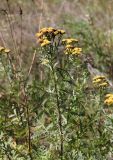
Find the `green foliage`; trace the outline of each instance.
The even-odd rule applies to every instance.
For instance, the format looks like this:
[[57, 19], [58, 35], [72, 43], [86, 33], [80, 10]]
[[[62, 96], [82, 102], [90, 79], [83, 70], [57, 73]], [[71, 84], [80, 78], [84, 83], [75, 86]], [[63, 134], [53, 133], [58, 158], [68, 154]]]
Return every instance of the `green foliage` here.
[[[5, 51], [0, 51], [0, 58], [3, 69], [7, 83], [4, 84], [0, 94], [0, 159], [19, 160], [29, 159], [42, 160], [52, 160], [56, 159], [67, 160], [71, 159], [84, 160], [101, 160], [106, 159], [110, 151], [112, 154], [112, 126], [113, 118], [109, 116], [103, 103], [104, 99], [103, 98], [107, 91], [105, 88], [95, 89], [92, 85], [85, 60], [83, 55], [65, 55], [61, 41], [62, 35], [59, 40], [58, 37], [54, 45], [54, 41], [50, 46], [46, 46], [35, 50], [33, 57], [37, 55], [39, 60], [38, 59], [39, 68], [42, 68], [37, 77], [35, 77], [30, 80], [30, 69], [28, 75], [24, 75], [19, 65], [16, 67], [17, 57], [13, 57], [13, 52], [5, 53]], [[76, 30], [76, 35], [81, 36], [78, 30], [82, 24], [80, 24]], [[82, 43], [78, 45], [84, 46], [81, 38]], [[30, 68], [33, 66], [32, 62]]]
[[[60, 34], [52, 37], [48, 35], [45, 37], [46, 42], [51, 41], [48, 45], [32, 47], [30, 42], [30, 47], [26, 42], [25, 44], [28, 51], [26, 56], [22, 55], [22, 44], [13, 44], [14, 48], [8, 51], [5, 47], [0, 47], [0, 160], [82, 160], [106, 160], [113, 157], [113, 104], [107, 106], [104, 97], [112, 89], [111, 86], [105, 87], [96, 87], [92, 80], [96, 74], [101, 77], [101, 73], [89, 73], [88, 64], [95, 66], [101, 71], [105, 72], [112, 80], [113, 71], [113, 67], [112, 63], [113, 59], [112, 51], [113, 47], [112, 43], [113, 41], [112, 24], [106, 24], [103, 28], [95, 25], [97, 11], [99, 16], [103, 7], [106, 11], [106, 3], [102, 0], [93, 4], [96, 4], [92, 7], [92, 2], [89, 1], [88, 9], [90, 14], [85, 17], [87, 19], [76, 17], [76, 21], [75, 19], [67, 6], [67, 9], [71, 14], [66, 12], [62, 12], [66, 5], [60, 0], [49, 0], [41, 4], [40, 13], [43, 9], [44, 16], [52, 9], [50, 16], [52, 13], [52, 23], [54, 23], [53, 11], [56, 11], [60, 4], [62, 5], [58, 11], [61, 22], [57, 25], [66, 29], [67, 35]], [[65, 53], [67, 46], [62, 43], [62, 39], [67, 37], [76, 38], [78, 39], [77, 46], [82, 48], [82, 54]], [[31, 13], [28, 6], [32, 6], [33, 15], [35, 15], [32, 19], [36, 17], [34, 7], [36, 7], [36, 1], [26, 1], [18, 0], [18, 4], [28, 8], [27, 13]], [[13, 17], [11, 13], [7, 16], [9, 23], [10, 29], [13, 38]], [[31, 61], [24, 67], [23, 63], [27, 62], [26, 57], [30, 54]], [[19, 7], [22, 21], [25, 15]], [[25, 32], [22, 29], [27, 27], [23, 25], [23, 21], [20, 22], [23, 26], [19, 32]], [[67, 4], [74, 7], [74, 1], [72, 0]], [[78, 5], [85, 5], [85, 1], [81, 1]], [[38, 17], [41, 20], [43, 16], [42, 12], [40, 18], [38, 13]], [[44, 41], [41, 36], [38, 39]], [[113, 101], [112, 96], [109, 103]], [[50, 6], [46, 7], [46, 3]], [[106, 25], [110, 28], [106, 29]], [[10, 4], [8, 10], [10, 11]]]

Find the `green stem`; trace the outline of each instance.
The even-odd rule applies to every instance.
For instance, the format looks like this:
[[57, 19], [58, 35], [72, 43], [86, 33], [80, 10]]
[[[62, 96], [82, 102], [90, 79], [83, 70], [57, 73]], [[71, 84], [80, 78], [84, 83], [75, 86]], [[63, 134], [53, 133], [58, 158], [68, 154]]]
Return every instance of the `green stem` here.
[[53, 74], [54, 84], [56, 96], [57, 105], [58, 117], [58, 122], [60, 134], [60, 154], [61, 160], [63, 160], [64, 148], [64, 142], [63, 133], [62, 122], [62, 118], [60, 106], [59, 97], [57, 83], [55, 76], [55, 72], [53, 66], [54, 65], [51, 65]]
[[29, 116], [30, 118], [29, 113], [29, 107], [27, 105], [27, 118], [28, 132], [28, 150], [30, 159], [32, 160], [31, 146], [31, 132], [30, 125], [30, 121]]
[[28, 134], [28, 153], [30, 160], [33, 160], [32, 156], [31, 147], [31, 133], [30, 120], [30, 116], [29, 107], [27, 103], [27, 96], [25, 92], [25, 87], [24, 89], [25, 100], [26, 112], [27, 120]]

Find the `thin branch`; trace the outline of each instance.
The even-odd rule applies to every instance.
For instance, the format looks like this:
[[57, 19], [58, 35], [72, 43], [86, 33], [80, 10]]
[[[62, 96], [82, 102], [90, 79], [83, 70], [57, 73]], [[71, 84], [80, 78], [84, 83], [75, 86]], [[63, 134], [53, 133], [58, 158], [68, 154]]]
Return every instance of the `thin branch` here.
[[30, 74], [33, 67], [34, 62], [36, 55], [36, 49], [33, 54], [33, 55], [30, 67], [28, 73], [27, 77], [29, 77]]
[[26, 93], [25, 88], [23, 88], [23, 92], [25, 101], [26, 113], [27, 118], [26, 116], [28, 130], [28, 153], [30, 160], [32, 160], [32, 152], [31, 149], [32, 151], [31, 147], [32, 143], [31, 145], [31, 133], [30, 120], [30, 113], [28, 103], [27, 104], [28, 101]]

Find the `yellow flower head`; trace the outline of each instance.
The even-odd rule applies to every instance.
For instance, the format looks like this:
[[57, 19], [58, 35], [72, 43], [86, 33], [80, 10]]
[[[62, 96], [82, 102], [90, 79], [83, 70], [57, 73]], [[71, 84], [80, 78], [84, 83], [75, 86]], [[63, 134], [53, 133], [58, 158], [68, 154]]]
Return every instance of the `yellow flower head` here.
[[97, 83], [101, 83], [101, 79], [97, 78], [99, 79], [95, 79], [95, 81], [93, 78], [93, 82], [94, 84]]
[[3, 47], [0, 47], [0, 52], [5, 53], [9, 53], [10, 51], [11, 50]]
[[105, 76], [95, 76], [93, 79], [93, 80], [100, 79], [105, 79]]
[[39, 38], [44, 34], [41, 32], [38, 33], [36, 33], [36, 36]]
[[107, 87], [108, 85], [108, 83], [106, 82], [101, 83], [99, 86], [102, 87]]
[[82, 51], [82, 48], [78, 48], [76, 47], [72, 50], [72, 54], [80, 55]]
[[55, 36], [59, 34], [61, 35], [65, 34], [65, 31], [63, 30], [55, 30], [54, 33]]
[[104, 104], [108, 105], [108, 106], [113, 104], [113, 94], [107, 94], [105, 97], [105, 99]]
[[50, 44], [51, 42], [48, 40], [46, 39], [45, 38], [41, 44], [41, 47], [43, 47]]
[[47, 28], [47, 32], [51, 33], [55, 31], [56, 30], [52, 27], [48, 27], [50, 28]]
[[113, 94], [106, 94], [105, 98], [113, 97]]
[[55, 33], [54, 34], [55, 36], [59, 34], [59, 31], [57, 30], [53, 32]]
[[48, 30], [48, 28], [42, 28], [40, 31], [40, 33], [44, 33], [43, 34], [47, 32]]
[[5, 53], [9, 53], [10, 51], [11, 50], [6, 48], [4, 51]]
[[44, 28], [43, 28], [37, 33], [36, 34], [36, 38], [37, 36], [39, 40], [38, 41], [41, 45], [42, 47], [47, 45], [51, 43], [51, 40], [53, 43], [53, 39], [58, 35], [61, 35], [65, 33], [65, 31], [63, 30], [56, 29], [52, 27], [47, 27], [49, 28], [46, 27]]
[[64, 39], [61, 41], [67, 44], [71, 44], [79, 41], [77, 39], [69, 38], [68, 39]]
[[66, 49], [64, 53], [66, 54], [79, 55], [81, 54], [82, 50], [81, 48], [74, 47], [74, 49], [72, 45], [68, 45], [67, 44]]
[[95, 87], [107, 87], [108, 86], [108, 82], [105, 77], [106, 76], [96, 76], [92, 79], [94, 80], [92, 81]]
[[63, 30], [59, 30], [57, 31], [61, 34], [65, 34], [65, 31]]
[[67, 46], [66, 44], [66, 48], [73, 48], [73, 46], [68, 44]]

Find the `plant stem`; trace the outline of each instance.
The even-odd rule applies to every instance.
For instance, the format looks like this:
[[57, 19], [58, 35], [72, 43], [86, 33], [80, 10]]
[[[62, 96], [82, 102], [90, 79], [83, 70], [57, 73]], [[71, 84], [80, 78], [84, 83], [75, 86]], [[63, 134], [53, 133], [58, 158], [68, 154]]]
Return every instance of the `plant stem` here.
[[31, 147], [31, 134], [30, 125], [29, 112], [29, 107], [27, 105], [27, 118], [28, 132], [28, 150], [30, 159], [32, 160]]
[[26, 96], [25, 87], [23, 90], [25, 99], [26, 113], [27, 119], [26, 117], [27, 121], [28, 133], [28, 153], [30, 160], [33, 160], [31, 150], [31, 133], [30, 124], [30, 120], [29, 107], [27, 103], [27, 94]]
[[57, 83], [55, 76], [55, 72], [53, 66], [52, 67], [53, 74], [54, 84], [56, 96], [57, 105], [58, 117], [58, 122], [60, 134], [60, 154], [61, 160], [63, 160], [64, 149], [64, 145], [63, 141], [64, 143], [63, 134], [62, 121], [62, 116], [60, 106], [59, 97]]

